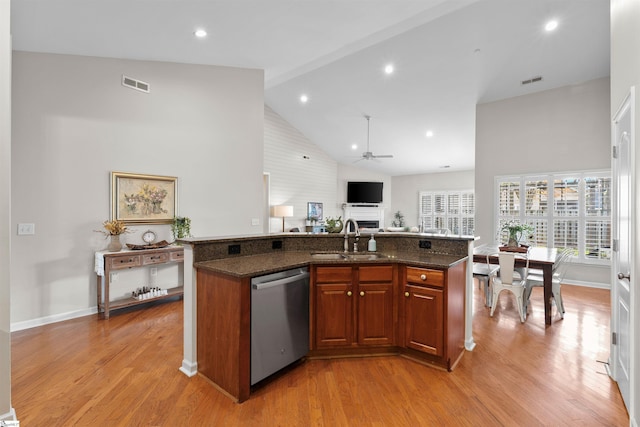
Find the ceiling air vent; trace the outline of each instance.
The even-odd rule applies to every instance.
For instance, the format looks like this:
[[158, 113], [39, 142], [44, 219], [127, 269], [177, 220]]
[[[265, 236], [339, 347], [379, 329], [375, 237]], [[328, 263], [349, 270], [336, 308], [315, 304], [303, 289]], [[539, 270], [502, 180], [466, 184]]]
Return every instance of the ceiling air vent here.
[[542, 81], [542, 76], [537, 76], [526, 80], [521, 81], [521, 85], [525, 85]]
[[150, 86], [148, 83], [128, 77], [124, 75], [122, 75], [122, 85], [126, 87], [127, 87], [148, 93], [150, 92]]

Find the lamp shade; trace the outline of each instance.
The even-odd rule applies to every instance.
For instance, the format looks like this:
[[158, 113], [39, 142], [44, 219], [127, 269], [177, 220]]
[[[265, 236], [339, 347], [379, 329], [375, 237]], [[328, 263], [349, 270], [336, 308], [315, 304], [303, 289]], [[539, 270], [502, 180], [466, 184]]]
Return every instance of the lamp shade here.
[[273, 216], [276, 217], [292, 217], [293, 215], [293, 206], [287, 205], [276, 205], [278, 206], [273, 206]]

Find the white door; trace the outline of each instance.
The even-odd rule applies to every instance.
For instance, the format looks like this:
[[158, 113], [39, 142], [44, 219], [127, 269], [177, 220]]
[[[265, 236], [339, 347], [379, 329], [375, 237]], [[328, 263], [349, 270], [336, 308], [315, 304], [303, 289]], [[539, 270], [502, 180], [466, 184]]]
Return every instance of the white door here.
[[630, 324], [632, 306], [630, 294], [631, 281], [634, 276], [632, 271], [632, 245], [634, 233], [632, 208], [633, 202], [633, 140], [634, 89], [633, 87], [613, 120], [612, 139], [614, 156], [613, 163], [614, 196], [613, 229], [614, 246], [612, 272], [612, 315], [611, 376], [617, 383], [626, 406], [630, 408], [630, 371], [631, 367]]

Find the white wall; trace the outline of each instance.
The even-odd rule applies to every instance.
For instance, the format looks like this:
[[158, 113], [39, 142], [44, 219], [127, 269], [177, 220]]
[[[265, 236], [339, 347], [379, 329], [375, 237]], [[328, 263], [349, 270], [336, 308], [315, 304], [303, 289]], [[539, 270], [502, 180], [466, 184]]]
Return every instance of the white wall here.
[[0, 420], [11, 418], [11, 347], [10, 324], [10, 241], [11, 237], [10, 204], [5, 201], [10, 200], [11, 190], [11, 51], [10, 22], [10, 1], [0, 1], [0, 200], [4, 201], [0, 207]]
[[[264, 171], [270, 175], [270, 205], [292, 205], [294, 209], [294, 217], [285, 219], [285, 230], [289, 230], [294, 227], [304, 230], [308, 202], [318, 202], [323, 203], [323, 217], [340, 215], [336, 207], [336, 186], [337, 162], [309, 140], [270, 108], [265, 105], [264, 154]], [[280, 232], [282, 228], [282, 218], [271, 218], [270, 227], [264, 231]]]
[[396, 176], [391, 179], [393, 190], [393, 202], [391, 208], [391, 212], [401, 211], [405, 218], [406, 226], [417, 226], [419, 213], [419, 191], [437, 191], [474, 190], [474, 170], [468, 171], [462, 171], [401, 176]]
[[342, 216], [344, 221], [346, 219], [342, 211], [342, 205], [346, 203], [347, 181], [370, 181], [383, 182], [383, 203], [381, 204], [384, 210], [384, 215], [385, 227], [390, 225], [393, 218], [391, 214], [392, 196], [392, 181], [391, 176], [386, 175], [362, 169], [356, 166], [345, 164], [338, 164], [337, 183], [337, 198], [335, 201], [336, 208], [338, 209], [338, 215]]
[[[494, 102], [478, 105], [476, 118], [475, 183], [476, 209], [476, 235], [480, 236], [479, 244], [491, 242], [494, 235], [494, 177], [500, 175], [597, 169], [610, 169], [610, 100], [609, 78], [602, 78], [584, 83]], [[567, 273], [567, 278], [577, 283], [609, 283], [610, 268], [579, 266], [573, 266]]]
[[[640, 25], [640, 1], [618, 0], [611, 0], [611, 109], [610, 114], [612, 118], [626, 96], [631, 86], [635, 86], [636, 94], [635, 115], [633, 119], [635, 123], [635, 166], [640, 165], [640, 132], [638, 128], [640, 121], [640, 54], [640, 41], [638, 29]], [[640, 282], [637, 277], [637, 273], [640, 269], [640, 243], [637, 238], [637, 233], [640, 228], [638, 221], [640, 209], [640, 174], [636, 169], [635, 178], [635, 198], [634, 202], [635, 212], [635, 228], [636, 236], [632, 250], [633, 255], [631, 295], [633, 307], [631, 322], [631, 345], [632, 349], [631, 360], [633, 365], [631, 371], [631, 393], [630, 424], [636, 426], [640, 421], [637, 413], [640, 407], [640, 363], [638, 339], [638, 311], [640, 307], [640, 294], [638, 286]]]
[[[175, 176], [179, 178], [179, 214], [192, 217], [192, 234], [199, 236], [262, 233], [262, 224], [252, 226], [252, 218], [263, 218], [262, 191], [264, 107], [263, 70], [17, 52], [13, 53], [12, 230], [19, 223], [35, 223], [35, 236], [14, 236], [12, 247], [11, 274], [11, 322], [19, 322], [85, 312], [96, 306], [96, 279], [93, 270], [93, 252], [104, 248], [107, 243], [101, 235], [94, 232], [110, 214], [110, 171]], [[121, 74], [150, 83], [152, 92], [147, 94], [121, 86]], [[148, 228], [157, 230], [160, 238], [170, 239], [169, 225], [138, 227], [136, 233], [125, 236], [128, 242], [141, 243], [141, 233]]]

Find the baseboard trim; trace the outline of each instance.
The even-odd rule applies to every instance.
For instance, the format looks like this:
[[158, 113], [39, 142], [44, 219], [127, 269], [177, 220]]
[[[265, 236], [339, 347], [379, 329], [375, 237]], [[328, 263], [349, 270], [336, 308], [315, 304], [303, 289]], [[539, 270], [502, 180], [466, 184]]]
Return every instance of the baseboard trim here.
[[12, 407], [9, 412], [4, 414], [0, 414], [0, 420], [5, 421], [18, 421], [16, 414], [15, 409]]
[[98, 312], [96, 306], [89, 308], [80, 310], [43, 317], [20, 322], [12, 323], [10, 327], [11, 332], [14, 332], [32, 328], [49, 324], [63, 321], [95, 314]]
[[178, 369], [182, 372], [187, 376], [189, 377], [193, 377], [194, 376], [198, 373], [197, 368], [197, 362], [192, 362], [185, 359], [183, 359], [182, 364], [182, 366]]
[[563, 284], [579, 286], [586, 287], [602, 289], [606, 289], [610, 290], [612, 286], [608, 283], [592, 282], [583, 281], [571, 280], [566, 280], [562, 282]]

